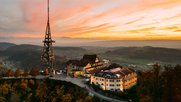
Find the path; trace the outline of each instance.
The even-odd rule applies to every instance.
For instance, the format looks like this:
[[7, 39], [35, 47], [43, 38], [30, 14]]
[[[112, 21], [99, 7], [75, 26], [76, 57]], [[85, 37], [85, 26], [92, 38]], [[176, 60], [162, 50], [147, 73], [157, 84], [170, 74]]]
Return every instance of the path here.
[[[75, 78], [67, 77], [64, 75], [59, 76], [61, 75], [53, 77], [51, 77], [49, 78], [55, 80], [59, 80], [63, 81], [70, 82], [79, 86], [86, 89], [87, 91], [93, 95], [95, 95], [95, 96], [100, 98], [101, 99], [111, 102], [127, 102], [125, 101], [124, 101], [116, 99], [111, 98], [103, 95], [97, 92], [92, 89], [86, 84], [85, 83], [85, 79], [81, 78]], [[39, 75], [35, 77], [27, 76], [29, 77], [4, 77], [1, 79], [18, 79], [25, 78], [29, 78], [44, 79], [49, 77], [46, 76]]]
[[124, 101], [116, 99], [111, 98], [103, 95], [97, 92], [92, 89], [86, 84], [85, 83], [85, 79], [78, 78], [74, 78], [63, 76], [58, 76], [56, 77], [52, 77], [49, 79], [60, 80], [70, 82], [79, 86], [83, 88], [86, 88], [87, 91], [92, 94], [100, 98], [101, 99], [112, 102], [127, 102], [125, 101]]

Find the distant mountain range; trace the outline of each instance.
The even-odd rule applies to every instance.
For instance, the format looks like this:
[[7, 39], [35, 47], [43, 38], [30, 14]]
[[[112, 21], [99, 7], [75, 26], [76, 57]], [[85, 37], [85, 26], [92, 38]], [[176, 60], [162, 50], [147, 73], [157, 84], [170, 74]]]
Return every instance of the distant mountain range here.
[[[41, 68], [41, 61], [40, 63], [42, 48], [41, 46], [33, 45], [24, 44], [20, 45], [17, 45], [9, 43], [0, 43], [0, 57], [4, 57], [8, 58], [5, 60], [13, 62], [18, 66], [15, 67], [26, 68]], [[54, 50], [56, 54], [55, 56], [56, 58], [56, 67], [61, 67], [59, 66], [65, 63], [67, 55], [71, 56], [75, 55], [77, 56], [80, 54], [76, 52], [84, 53], [85, 49], [77, 47], [55, 47]], [[2, 45], [4, 46], [1, 46]]]
[[162, 62], [175, 63], [179, 63], [177, 64], [181, 63], [181, 50], [179, 49], [167, 48], [155, 47], [148, 46], [144, 47], [125, 47], [115, 48], [115, 50], [111, 51], [107, 51], [105, 54], [109, 56], [116, 57], [126, 58], [130, 59], [139, 60], [145, 60]]
[[0, 51], [4, 50], [8, 48], [16, 45], [16, 44], [4, 42], [1, 42], [0, 45]]
[[[151, 46], [156, 47], [173, 48], [180, 48], [181, 50], [181, 40], [110, 40], [100, 39], [82, 38], [72, 38], [62, 37], [60, 38], [54, 38], [55, 42], [56, 41], [55, 45], [58, 46], [75, 46], [73, 47], [82, 46], [86, 46], [103, 47], [121, 47], [119, 46], [126, 47], [134, 47], [134, 46], [138, 47]], [[42, 43], [41, 43], [39, 38], [28, 38], [25, 37], [21, 38], [13, 38], [13, 41], [12, 38], [0, 38], [0, 41], [12, 42], [18, 44], [26, 43], [29, 44], [38, 45], [42, 46]]]
[[[65, 67], [64, 62], [65, 62], [70, 59], [80, 59], [85, 54], [97, 54], [101, 57], [99, 58], [104, 58], [108, 59], [112, 62], [122, 64], [120, 63], [129, 64], [142, 64], [144, 65], [149, 63], [158, 62], [162, 62], [174, 64], [180, 64], [181, 62], [181, 51], [180, 49], [168, 48], [156, 47], [146, 46], [144, 47], [54, 47], [54, 49], [56, 56], [56, 67], [60, 68], [61, 67]], [[18, 66], [16, 67], [25, 68], [41, 68], [40, 62], [40, 58], [42, 50], [42, 46], [24, 44], [20, 45], [18, 45], [10, 43], [0, 43], [0, 57], [4, 57], [8, 58], [5, 60], [13, 62]]]

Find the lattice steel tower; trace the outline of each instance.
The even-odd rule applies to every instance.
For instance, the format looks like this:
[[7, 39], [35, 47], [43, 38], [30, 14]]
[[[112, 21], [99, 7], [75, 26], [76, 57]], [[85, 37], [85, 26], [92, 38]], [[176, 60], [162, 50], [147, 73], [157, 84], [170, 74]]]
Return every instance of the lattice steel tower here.
[[48, 15], [46, 30], [45, 34], [45, 38], [43, 42], [44, 43], [43, 50], [41, 57], [42, 64], [43, 68], [48, 68], [49, 74], [49, 75], [53, 75], [53, 71], [54, 67], [53, 65], [54, 61], [55, 57], [54, 59], [53, 43], [54, 43], [56, 42], [52, 40], [51, 35], [50, 25], [49, 18], [49, 0], [48, 1], [48, 8], [47, 13], [48, 13], [47, 17]]

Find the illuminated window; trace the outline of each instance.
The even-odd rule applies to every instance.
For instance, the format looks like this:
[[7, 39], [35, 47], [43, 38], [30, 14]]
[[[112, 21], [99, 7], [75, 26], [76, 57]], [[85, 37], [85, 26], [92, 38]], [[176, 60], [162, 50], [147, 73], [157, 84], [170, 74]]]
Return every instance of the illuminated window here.
[[110, 82], [114, 82], [114, 80], [110, 80]]
[[114, 84], [110, 84], [109, 86], [114, 86]]

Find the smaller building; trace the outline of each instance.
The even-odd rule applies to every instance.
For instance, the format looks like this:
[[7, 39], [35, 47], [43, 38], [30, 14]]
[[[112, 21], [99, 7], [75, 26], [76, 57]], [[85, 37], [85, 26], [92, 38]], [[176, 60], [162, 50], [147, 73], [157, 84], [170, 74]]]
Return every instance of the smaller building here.
[[94, 84], [98, 86], [102, 89], [104, 90], [117, 91], [122, 91], [126, 89], [128, 89], [135, 85], [136, 85], [137, 81], [137, 75], [135, 71], [136, 70], [130, 69], [132, 68], [122, 67], [117, 67], [115, 68], [114, 68], [103, 70], [99, 72], [98, 72], [91, 76], [90, 81], [91, 84]]
[[103, 69], [103, 62], [96, 56], [98, 55], [84, 55], [82, 59], [80, 60], [69, 60], [67, 63], [67, 73], [72, 75], [73, 74], [77, 74], [73, 76], [78, 76], [82, 75], [83, 76], [90, 77], [92, 71], [101, 69], [102, 67]]

